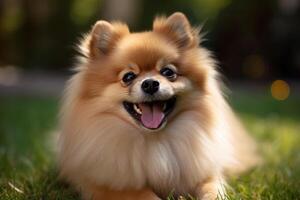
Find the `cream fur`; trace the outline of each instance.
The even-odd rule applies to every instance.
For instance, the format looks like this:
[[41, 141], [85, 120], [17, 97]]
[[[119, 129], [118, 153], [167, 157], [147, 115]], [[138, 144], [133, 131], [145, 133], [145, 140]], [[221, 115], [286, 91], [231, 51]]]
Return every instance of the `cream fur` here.
[[[89, 62], [88, 58], [80, 64], [78, 71], [70, 81], [67, 87], [62, 114], [60, 140], [59, 163], [62, 175], [73, 184], [84, 191], [89, 189], [91, 185], [100, 187], [104, 186], [114, 190], [139, 189], [150, 187], [157, 195], [166, 196], [173, 190], [177, 194], [189, 194], [198, 195], [197, 187], [209, 179], [216, 180], [213, 185], [220, 190], [225, 183], [224, 176], [226, 172], [238, 172], [256, 163], [255, 146], [251, 139], [246, 135], [244, 130], [232, 112], [222, 95], [214, 62], [207, 50], [197, 47], [185, 52], [181, 59], [183, 64], [192, 63], [193, 68], [186, 72], [186, 76], [174, 83], [163, 83], [166, 88], [180, 97], [175, 110], [168, 119], [167, 126], [155, 132], [150, 132], [137, 126], [135, 122], [128, 114], [122, 106], [122, 100], [137, 97], [136, 93], [132, 96], [123, 88], [119, 82], [111, 82], [91, 78], [96, 74], [106, 73], [110, 70], [98, 72], [94, 65], [103, 65], [103, 70], [109, 61]], [[158, 36], [141, 33], [138, 37], [140, 41], [161, 40]], [[174, 48], [167, 43], [161, 42], [164, 48]], [[114, 51], [117, 52], [121, 49], [131, 52], [121, 45]], [[152, 47], [147, 46], [145, 52], [150, 52]], [[122, 57], [115, 54], [111, 56], [117, 58]], [[126, 41], [126, 36], [120, 41]], [[145, 55], [140, 49], [141, 56]], [[204, 73], [205, 79], [200, 78]], [[193, 76], [200, 77], [193, 80]], [[157, 48], [155, 43], [153, 48]]]

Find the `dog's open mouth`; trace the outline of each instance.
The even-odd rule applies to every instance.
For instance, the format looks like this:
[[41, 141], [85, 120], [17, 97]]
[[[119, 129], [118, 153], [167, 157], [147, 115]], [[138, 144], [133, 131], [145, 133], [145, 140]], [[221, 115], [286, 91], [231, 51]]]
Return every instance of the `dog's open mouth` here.
[[173, 110], [175, 106], [176, 98], [174, 97], [172, 98], [167, 100], [159, 101], [143, 102], [139, 103], [131, 103], [126, 101], [124, 102], [123, 103], [125, 110], [136, 120], [142, 124], [145, 128], [154, 130], [160, 128], [164, 122], [165, 122], [167, 117]]

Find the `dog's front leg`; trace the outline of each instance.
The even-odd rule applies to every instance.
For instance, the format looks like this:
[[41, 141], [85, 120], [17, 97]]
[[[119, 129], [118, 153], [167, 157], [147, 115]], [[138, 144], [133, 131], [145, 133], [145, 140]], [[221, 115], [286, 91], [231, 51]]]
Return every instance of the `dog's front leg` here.
[[87, 199], [92, 200], [160, 200], [160, 199], [152, 190], [148, 188], [139, 190], [120, 190], [122, 191], [111, 190], [104, 188], [98, 188], [90, 192], [89, 198], [84, 198], [87, 200]]
[[224, 197], [225, 195], [225, 183], [222, 178], [210, 178], [205, 181], [198, 184], [196, 188], [195, 195], [199, 200], [216, 200], [218, 196], [219, 197]]

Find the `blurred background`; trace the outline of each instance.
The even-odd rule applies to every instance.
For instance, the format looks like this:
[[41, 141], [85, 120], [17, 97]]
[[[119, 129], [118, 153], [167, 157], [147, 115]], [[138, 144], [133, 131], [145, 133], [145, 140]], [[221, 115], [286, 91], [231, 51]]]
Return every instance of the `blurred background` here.
[[16, 66], [25, 70], [53, 70], [66, 71], [72, 64], [72, 58], [75, 52], [73, 47], [81, 33], [86, 32], [98, 19], [115, 20], [121, 20], [128, 23], [132, 31], [137, 31], [151, 28], [153, 17], [158, 14], [164, 14], [168, 15], [176, 11], [184, 12], [194, 25], [204, 24], [204, 31], [207, 32], [205, 45], [214, 51], [221, 62], [222, 68], [227, 75], [234, 78], [258, 80], [276, 78], [299, 78], [300, 72], [300, 2], [296, 0], [210, 0], [193, 0], [189, 1], [177, 0], [155, 0], [151, 1], [143, 0], [63, 0], [0, 0], [0, 63], [1, 67], [10, 66]]
[[[44, 79], [43, 83], [50, 92], [56, 89], [49, 86], [59, 87], [51, 76], [59, 80], [64, 75], [68, 74], [73, 64], [76, 52], [74, 47], [82, 33], [87, 32], [98, 19], [113, 20], [120, 20], [128, 23], [132, 31], [137, 31], [151, 29], [153, 17], [159, 13], [168, 15], [176, 11], [184, 12], [188, 17], [193, 25], [204, 25], [203, 31], [206, 35], [206, 39], [202, 44], [214, 52], [216, 57], [220, 62], [220, 70], [229, 80], [250, 81], [254, 83], [271, 83], [278, 79], [284, 80], [284, 82], [279, 82], [279, 86], [285, 88], [300, 78], [300, 0], [192, 0], [188, 1], [180, 0], [86, 0], [42, 0], [0, 0], [0, 85], [19, 86], [23, 89], [28, 85], [30, 88], [30, 80], [40, 83], [40, 78]], [[33, 84], [34, 90], [40, 90], [36, 86], [41, 84]]]
[[216, 57], [220, 62], [220, 71], [231, 80], [253, 81], [257, 83], [282, 79], [286, 82], [279, 82], [282, 88], [290, 85], [286, 85], [300, 78], [300, 2], [296, 0], [194, 0], [187, 1], [179, 0], [86, 0], [42, 0], [0, 0], [0, 85], [16, 85], [21, 73], [27, 73], [30, 79], [38, 79], [35, 74], [47, 75], [45, 79], [54, 73], [57, 79], [57, 75], [68, 74], [73, 63], [76, 52], [74, 47], [82, 33], [87, 32], [98, 19], [113, 20], [120, 20], [128, 23], [132, 31], [137, 31], [151, 29], [153, 17], [158, 14], [168, 15], [176, 11], [184, 12], [188, 17], [193, 25], [204, 25], [203, 31], [206, 35], [206, 40], [202, 44], [214, 52]]
[[299, 199], [300, 193], [300, 132], [300, 0], [294, 0], [0, 0], [0, 199], [78, 199], [75, 193], [56, 180], [56, 172], [48, 143], [51, 133], [57, 125], [57, 117], [59, 102], [65, 81], [70, 77], [76, 54], [75, 46], [82, 34], [88, 31], [98, 19], [113, 20], [120, 20], [128, 23], [131, 31], [151, 30], [154, 16], [160, 14], [169, 15], [176, 11], [184, 12], [193, 25], [203, 25], [203, 31], [206, 35], [202, 45], [213, 51], [216, 58], [219, 62], [219, 69], [224, 76], [224, 81], [231, 91], [227, 99], [241, 117], [247, 128], [259, 142], [262, 154], [266, 161], [265, 165], [244, 178], [232, 183], [231, 198], [236, 199]]

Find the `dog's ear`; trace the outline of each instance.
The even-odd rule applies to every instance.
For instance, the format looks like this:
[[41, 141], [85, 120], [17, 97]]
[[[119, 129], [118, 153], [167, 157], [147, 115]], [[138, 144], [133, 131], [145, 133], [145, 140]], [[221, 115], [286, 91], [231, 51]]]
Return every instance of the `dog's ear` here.
[[172, 40], [179, 48], [187, 48], [194, 44], [197, 36], [194, 33], [194, 31], [191, 26], [188, 20], [184, 14], [179, 12], [176, 12], [167, 18], [163, 17], [159, 17], [154, 20], [153, 27], [153, 31], [159, 33], [163, 35], [168, 39]]
[[120, 23], [117, 22], [112, 24], [106, 21], [102, 20], [96, 22], [96, 23], [93, 27], [91, 32], [89, 36], [88, 49], [89, 53], [88, 53], [90, 58], [96, 58], [102, 55], [108, 55], [116, 46], [118, 41], [125, 35], [129, 33], [129, 29], [128, 29], [127, 25]]

